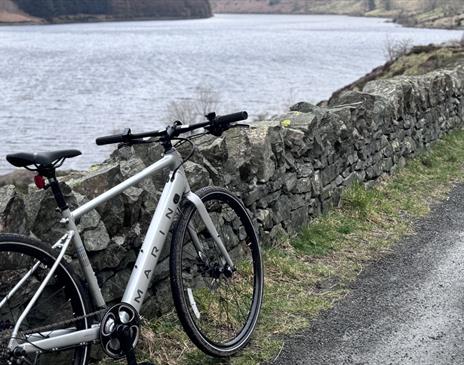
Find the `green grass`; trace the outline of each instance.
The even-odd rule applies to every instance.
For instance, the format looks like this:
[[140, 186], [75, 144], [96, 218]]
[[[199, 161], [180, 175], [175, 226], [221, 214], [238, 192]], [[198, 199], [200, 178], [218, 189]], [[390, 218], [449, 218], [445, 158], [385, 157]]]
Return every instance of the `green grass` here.
[[342, 208], [333, 210], [315, 220], [295, 237], [284, 237], [276, 247], [265, 247], [263, 251], [266, 275], [265, 282], [266, 290], [260, 322], [250, 345], [236, 357], [221, 361], [205, 356], [190, 343], [173, 312], [145, 324], [141, 358], [154, 360], [158, 364], [218, 364], [251, 365], [273, 360], [278, 355], [283, 345], [283, 338], [304, 329], [320, 311], [331, 308], [335, 302], [347, 294], [349, 285], [370, 261], [390, 251], [398, 239], [413, 232], [414, 222], [429, 212], [431, 206], [445, 197], [455, 183], [464, 182], [464, 131], [458, 131], [447, 136], [429, 151], [408, 162], [406, 166], [394, 175], [378, 183], [374, 188], [368, 189], [357, 183], [343, 193]]

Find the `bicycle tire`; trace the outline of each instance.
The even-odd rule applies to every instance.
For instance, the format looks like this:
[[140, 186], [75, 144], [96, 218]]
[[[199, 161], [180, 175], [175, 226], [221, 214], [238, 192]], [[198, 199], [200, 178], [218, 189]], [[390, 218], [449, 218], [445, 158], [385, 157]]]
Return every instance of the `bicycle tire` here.
[[[195, 220], [199, 215], [195, 206], [190, 201], [183, 204], [173, 233], [170, 256], [170, 271], [172, 295], [177, 313], [185, 331], [194, 344], [205, 353], [217, 357], [227, 357], [235, 354], [247, 345], [256, 326], [262, 302], [264, 287], [264, 276], [261, 252], [256, 232], [249, 214], [241, 201], [234, 195], [225, 189], [216, 187], [205, 187], [196, 192], [205, 205], [237, 269], [230, 278], [223, 273], [218, 277], [218, 266], [221, 260], [209, 233]], [[193, 245], [188, 229], [189, 225], [195, 225], [195, 230], [201, 240], [209, 261], [207, 266], [198, 255], [196, 250], [192, 256]], [[214, 336], [203, 324], [199, 325], [199, 319], [204, 319], [208, 327], [217, 325], [219, 336]], [[232, 297], [223, 298], [223, 293], [227, 294], [230, 283], [234, 286]], [[252, 278], [252, 291], [239, 283], [240, 279], [251, 284]], [[219, 303], [219, 308], [211, 302], [214, 296], [219, 296]], [[227, 310], [226, 323], [221, 322], [223, 309]], [[238, 301], [245, 302], [247, 310], [246, 315], [241, 311], [244, 307]], [[238, 316], [243, 318], [243, 323], [238, 323]], [[232, 305], [239, 309], [229, 311]], [[223, 336], [226, 329], [231, 335]], [[237, 328], [231, 331], [232, 324]], [[228, 317], [232, 314], [237, 316], [233, 318]]]
[[[0, 298], [4, 297], [17, 281], [11, 278], [20, 278], [38, 260], [41, 264], [35, 273], [24, 284], [20, 289], [7, 303], [0, 311], [0, 320], [5, 324], [8, 320], [13, 325], [15, 320], [27, 304], [43, 278], [55, 261], [56, 257], [50, 248], [42, 242], [25, 236], [9, 234], [0, 234], [0, 294]], [[72, 319], [89, 313], [88, 297], [75, 274], [66, 262], [62, 262], [58, 267], [54, 276], [22, 324], [20, 331], [24, 332], [30, 329], [24, 326], [31, 325], [31, 329], [55, 324], [63, 320]], [[86, 365], [90, 357], [90, 345], [84, 345], [60, 352], [48, 352], [38, 355], [38, 358], [31, 354], [31, 363], [39, 365], [59, 364]], [[89, 328], [89, 319], [78, 320], [74, 325], [78, 329]], [[0, 344], [0, 348], [7, 345], [9, 338], [5, 337]], [[51, 302], [51, 308], [47, 307], [47, 299]], [[27, 293], [21, 295], [21, 288]], [[19, 266], [16, 260], [20, 259]], [[10, 278], [6, 281], [2, 279]], [[49, 313], [52, 309], [54, 313]], [[0, 327], [0, 336], [2, 331]]]

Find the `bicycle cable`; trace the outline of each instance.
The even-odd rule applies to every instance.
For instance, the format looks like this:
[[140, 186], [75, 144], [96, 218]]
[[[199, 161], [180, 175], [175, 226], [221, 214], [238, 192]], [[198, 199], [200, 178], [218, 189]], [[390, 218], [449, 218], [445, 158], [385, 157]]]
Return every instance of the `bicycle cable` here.
[[196, 145], [190, 140], [195, 139], [207, 134], [207, 132], [203, 132], [205, 133], [199, 133], [188, 138], [184, 138], [180, 137], [172, 138], [172, 140], [178, 140], [179, 142], [174, 145], [174, 147], [178, 147], [184, 145], [182, 144], [188, 143], [190, 144], [192, 148], [189, 154], [185, 159], [183, 157], [183, 161], [173, 170], [171, 181], [173, 180], [176, 173], [179, 169], [181, 167], [195, 154]]

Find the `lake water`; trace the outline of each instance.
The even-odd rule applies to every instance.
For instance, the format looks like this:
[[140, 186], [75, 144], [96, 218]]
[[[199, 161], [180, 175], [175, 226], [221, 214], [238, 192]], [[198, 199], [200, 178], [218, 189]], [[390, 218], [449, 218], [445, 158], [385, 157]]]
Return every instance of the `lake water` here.
[[218, 92], [221, 100], [218, 110], [225, 113], [246, 110], [252, 115], [279, 113], [295, 102], [303, 100], [315, 102], [329, 97], [333, 91], [353, 81], [385, 61], [385, 45], [388, 40], [411, 39], [416, 45], [460, 39], [462, 32], [405, 28], [377, 19], [335, 16], [265, 15], [218, 15], [211, 19], [176, 21], [157, 21], [31, 26], [0, 27], [0, 174], [11, 170], [4, 157], [8, 152], [33, 151], [66, 148], [79, 148], [85, 155], [66, 162], [65, 168], [84, 168], [105, 158], [112, 147], [102, 148], [95, 145], [94, 138], [127, 127], [139, 132], [154, 129], [169, 121], [168, 111], [170, 102], [195, 98], [199, 86]]

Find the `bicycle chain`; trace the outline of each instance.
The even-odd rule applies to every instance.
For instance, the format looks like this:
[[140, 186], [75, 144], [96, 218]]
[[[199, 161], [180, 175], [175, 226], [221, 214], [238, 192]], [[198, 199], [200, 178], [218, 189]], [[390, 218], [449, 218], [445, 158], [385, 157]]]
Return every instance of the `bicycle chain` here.
[[107, 309], [103, 309], [88, 314], [73, 318], [73, 319], [66, 320], [59, 322], [54, 323], [46, 326], [40, 327], [30, 330], [23, 332], [20, 333], [26, 335], [30, 334], [37, 333], [55, 329], [53, 328], [57, 326], [62, 326], [74, 323], [87, 318], [103, 313], [107, 311]]
[[[63, 326], [68, 325], [93, 316], [101, 314], [107, 311], [107, 309], [103, 309], [91, 313], [70, 319], [58, 322], [48, 325], [40, 327], [35, 328], [27, 331], [23, 331], [18, 333], [18, 338], [23, 338], [25, 339], [27, 335], [49, 331], [56, 330], [56, 326]], [[6, 330], [4, 331], [0, 331], [0, 349], [1, 351], [2, 344], [5, 339], [11, 339], [12, 330]]]

